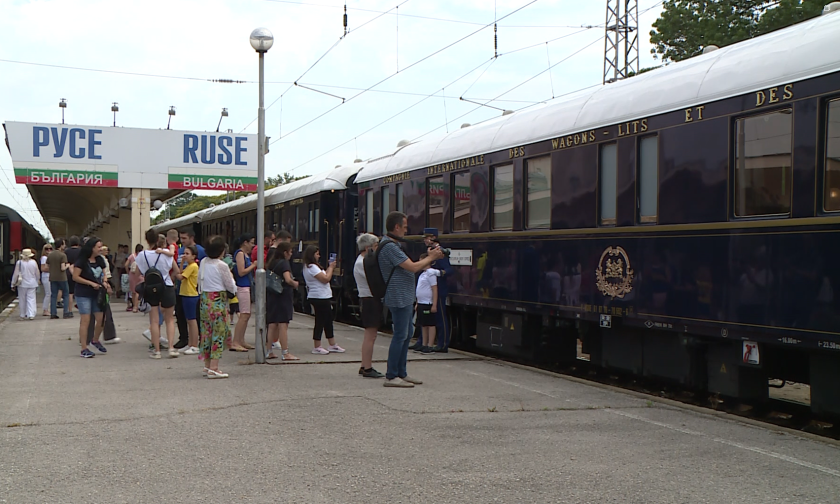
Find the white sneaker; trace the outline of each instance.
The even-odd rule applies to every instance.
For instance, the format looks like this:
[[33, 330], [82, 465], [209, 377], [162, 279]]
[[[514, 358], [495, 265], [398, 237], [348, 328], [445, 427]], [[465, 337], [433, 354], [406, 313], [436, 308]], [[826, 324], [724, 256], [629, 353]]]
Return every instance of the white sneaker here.
[[327, 348], [329, 352], [334, 353], [343, 353], [347, 350], [337, 345], [332, 345]]
[[149, 329], [146, 329], [142, 334], [145, 338], [151, 342], [151, 333]]
[[195, 355], [200, 353], [199, 349], [195, 347], [187, 347], [185, 351], [182, 353], [185, 355]]
[[168, 347], [168, 340], [166, 337], [162, 336], [160, 338], [160, 345], [163, 347]]
[[168, 354], [170, 358], [175, 358], [179, 357], [180, 354], [179, 354], [178, 350], [174, 349], [175, 348], [171, 348], [168, 350]]
[[150, 358], [155, 359], [161, 359], [161, 353], [158, 351], [153, 351], [149, 356]]
[[279, 343], [280, 342], [273, 342], [271, 346], [272, 349], [281, 350], [283, 349]]
[[121, 338], [117, 337], [113, 338], [115, 339], [109, 340], [104, 340], [104, 343], [107, 344], [118, 344], [122, 342]]

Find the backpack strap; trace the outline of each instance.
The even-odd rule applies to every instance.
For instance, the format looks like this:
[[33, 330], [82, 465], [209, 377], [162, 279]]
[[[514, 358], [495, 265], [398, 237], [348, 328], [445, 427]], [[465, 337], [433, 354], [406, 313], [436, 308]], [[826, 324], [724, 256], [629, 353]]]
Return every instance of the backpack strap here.
[[[388, 278], [386, 282], [385, 293], [386, 293], [394, 272], [398, 266], [399, 265], [396, 265], [392, 267], [392, 268]], [[385, 246], [390, 243], [396, 244], [394, 241], [389, 239], [389, 240], [384, 243], [381, 248], [384, 249]], [[377, 250], [377, 267], [379, 267], [379, 250]]]
[[[159, 261], [162, 254], [157, 254], [158, 257], [157, 257], [155, 262], [153, 266], [151, 266], [156, 268], [158, 261]], [[148, 261], [147, 262], [148, 264]]]

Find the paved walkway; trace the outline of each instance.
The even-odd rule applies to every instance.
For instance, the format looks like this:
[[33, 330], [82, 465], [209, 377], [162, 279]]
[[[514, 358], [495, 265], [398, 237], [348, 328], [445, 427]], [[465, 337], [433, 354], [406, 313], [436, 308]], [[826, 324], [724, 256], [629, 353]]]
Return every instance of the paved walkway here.
[[[349, 351], [342, 355], [311, 355], [311, 318], [296, 314], [290, 333], [291, 349], [303, 362], [253, 366], [251, 354], [226, 352], [222, 365], [232, 378], [213, 381], [200, 377], [201, 363], [194, 357], [148, 359], [147, 342], [141, 335], [148, 318], [122, 311], [116, 306], [116, 323], [123, 343], [92, 359], [78, 358], [78, 319], [19, 321], [15, 311], [0, 326], [0, 503], [323, 503], [402, 502], [437, 503], [538, 502], [587, 503], [835, 503], [840, 501], [840, 447], [660, 403], [560, 377], [454, 353], [427, 357], [412, 353], [408, 372], [426, 383], [413, 389], [384, 388], [381, 381], [357, 376], [362, 330], [338, 325], [337, 341]], [[389, 338], [379, 337], [374, 359], [385, 360]]]

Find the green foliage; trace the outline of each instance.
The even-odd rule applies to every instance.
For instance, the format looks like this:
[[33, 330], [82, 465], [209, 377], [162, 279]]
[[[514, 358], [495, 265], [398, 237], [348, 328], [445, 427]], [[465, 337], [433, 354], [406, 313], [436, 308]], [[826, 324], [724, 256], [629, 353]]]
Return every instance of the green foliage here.
[[650, 52], [666, 61], [679, 61], [699, 54], [703, 48], [712, 45], [721, 47], [754, 37], [818, 16], [827, 0], [665, 0], [661, 15], [653, 24], [654, 29], [650, 31], [651, 43], [655, 46]]
[[[192, 192], [186, 192], [178, 196], [167, 201], [168, 211], [170, 220], [176, 218], [208, 208], [212, 204], [218, 205], [228, 201], [232, 201], [244, 196], [253, 193], [245, 192], [234, 192], [230, 194], [226, 194], [214, 196], [199, 196]], [[274, 177], [267, 177], [265, 183], [265, 188], [268, 189], [289, 183], [307, 177], [307, 176], [296, 177], [288, 173]], [[166, 220], [165, 216], [167, 212], [162, 211], [153, 219], [152, 224], [157, 224]]]

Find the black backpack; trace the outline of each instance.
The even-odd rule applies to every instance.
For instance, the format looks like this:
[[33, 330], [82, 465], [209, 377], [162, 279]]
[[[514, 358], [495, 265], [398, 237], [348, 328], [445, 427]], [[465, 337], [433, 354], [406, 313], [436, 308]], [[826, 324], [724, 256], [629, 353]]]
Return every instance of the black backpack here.
[[379, 265], [379, 261], [378, 252], [383, 248], [389, 244], [397, 245], [393, 241], [389, 240], [379, 244], [379, 249], [369, 251], [363, 260], [363, 265], [367, 282], [371, 292], [374, 298], [379, 299], [384, 298], [388, 286], [395, 270], [396, 266], [392, 268], [387, 281], [383, 277]]
[[157, 254], [158, 257], [153, 265], [148, 263], [147, 255], [144, 251], [144, 257], [149, 267], [144, 275], [144, 297], [155, 300], [160, 298], [159, 296], [162, 294], [165, 287], [165, 284], [162, 273], [155, 267], [160, 259], [160, 254]]

